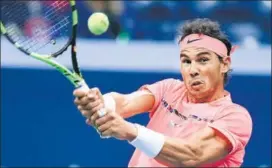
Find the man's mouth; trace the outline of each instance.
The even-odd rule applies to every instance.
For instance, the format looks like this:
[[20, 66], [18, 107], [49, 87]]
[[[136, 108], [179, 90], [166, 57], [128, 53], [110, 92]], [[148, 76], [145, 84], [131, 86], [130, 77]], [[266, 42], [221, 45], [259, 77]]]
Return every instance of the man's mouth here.
[[195, 81], [191, 83], [191, 86], [197, 86], [203, 84], [203, 82], [199, 81]]

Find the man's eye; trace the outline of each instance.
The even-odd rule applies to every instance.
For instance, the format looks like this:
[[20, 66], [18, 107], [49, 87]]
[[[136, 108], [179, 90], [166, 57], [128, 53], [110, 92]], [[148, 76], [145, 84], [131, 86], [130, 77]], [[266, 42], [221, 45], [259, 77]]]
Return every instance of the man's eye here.
[[201, 58], [200, 57], [199, 62], [204, 63], [210, 60], [207, 58]]
[[182, 60], [182, 63], [190, 64], [192, 62], [189, 60]]

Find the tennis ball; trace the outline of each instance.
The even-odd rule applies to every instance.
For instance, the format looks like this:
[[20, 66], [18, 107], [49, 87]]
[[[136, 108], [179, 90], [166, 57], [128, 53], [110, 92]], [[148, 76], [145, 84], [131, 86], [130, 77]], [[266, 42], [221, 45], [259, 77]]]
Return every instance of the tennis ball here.
[[94, 13], [89, 17], [88, 22], [88, 27], [91, 32], [96, 35], [100, 35], [107, 31], [107, 30], [109, 26], [109, 20], [107, 16], [108, 15], [104, 15], [106, 14], [99, 12], [95, 12], [97, 13]]

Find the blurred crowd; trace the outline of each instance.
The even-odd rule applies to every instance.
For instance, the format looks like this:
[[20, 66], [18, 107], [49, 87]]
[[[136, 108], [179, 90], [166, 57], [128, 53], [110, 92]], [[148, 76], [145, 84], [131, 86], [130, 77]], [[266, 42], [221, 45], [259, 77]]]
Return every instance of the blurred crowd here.
[[[171, 41], [177, 40], [177, 34], [179, 26], [189, 19], [200, 18], [209, 18], [219, 22], [232, 42], [243, 44], [253, 47], [263, 44], [267, 45], [271, 43], [271, 1], [148, 1], [144, 0], [138, 1], [126, 1], [84, 0], [82, 1], [77, 1], [77, 7], [79, 14], [79, 20], [78, 33], [80, 37], [87, 38], [99, 38], [103, 39], [116, 38], [125, 38], [131, 40]], [[103, 12], [108, 15], [110, 22], [110, 27], [108, 32], [100, 36], [95, 36], [90, 33], [87, 26], [87, 21], [90, 15], [95, 12]], [[31, 28], [33, 24], [46, 26], [45, 21], [37, 17], [42, 10], [40, 3], [40, 1], [25, 1], [28, 3], [20, 3], [23, 5], [28, 5], [28, 11], [30, 15], [30, 20], [26, 27], [28, 34], [32, 32]], [[62, 6], [69, 1], [58, 1], [57, 3], [52, 1], [45, 1], [49, 5]], [[17, 19], [25, 20], [23, 17], [29, 17], [28, 15], [17, 17]]]
[[[271, 1], [78, 1], [78, 5], [80, 24], [79, 28], [80, 36], [88, 38], [110, 38], [125, 34], [132, 40], [172, 41], [176, 39], [178, 27], [186, 20], [201, 17], [201, 18], [206, 17], [218, 21], [229, 36], [230, 40], [237, 43], [246, 43], [271, 44]], [[94, 36], [89, 33], [87, 26], [87, 19], [92, 12], [104, 12], [109, 16], [111, 24], [110, 30], [105, 35], [99, 36]]]

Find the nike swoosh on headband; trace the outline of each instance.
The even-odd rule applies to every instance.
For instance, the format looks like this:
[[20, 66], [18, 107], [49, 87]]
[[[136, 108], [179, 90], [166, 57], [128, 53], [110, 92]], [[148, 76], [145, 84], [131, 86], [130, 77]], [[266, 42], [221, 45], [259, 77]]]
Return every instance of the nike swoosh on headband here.
[[202, 40], [200, 39], [189, 40], [188, 38], [187, 44], [191, 43], [195, 41]]

